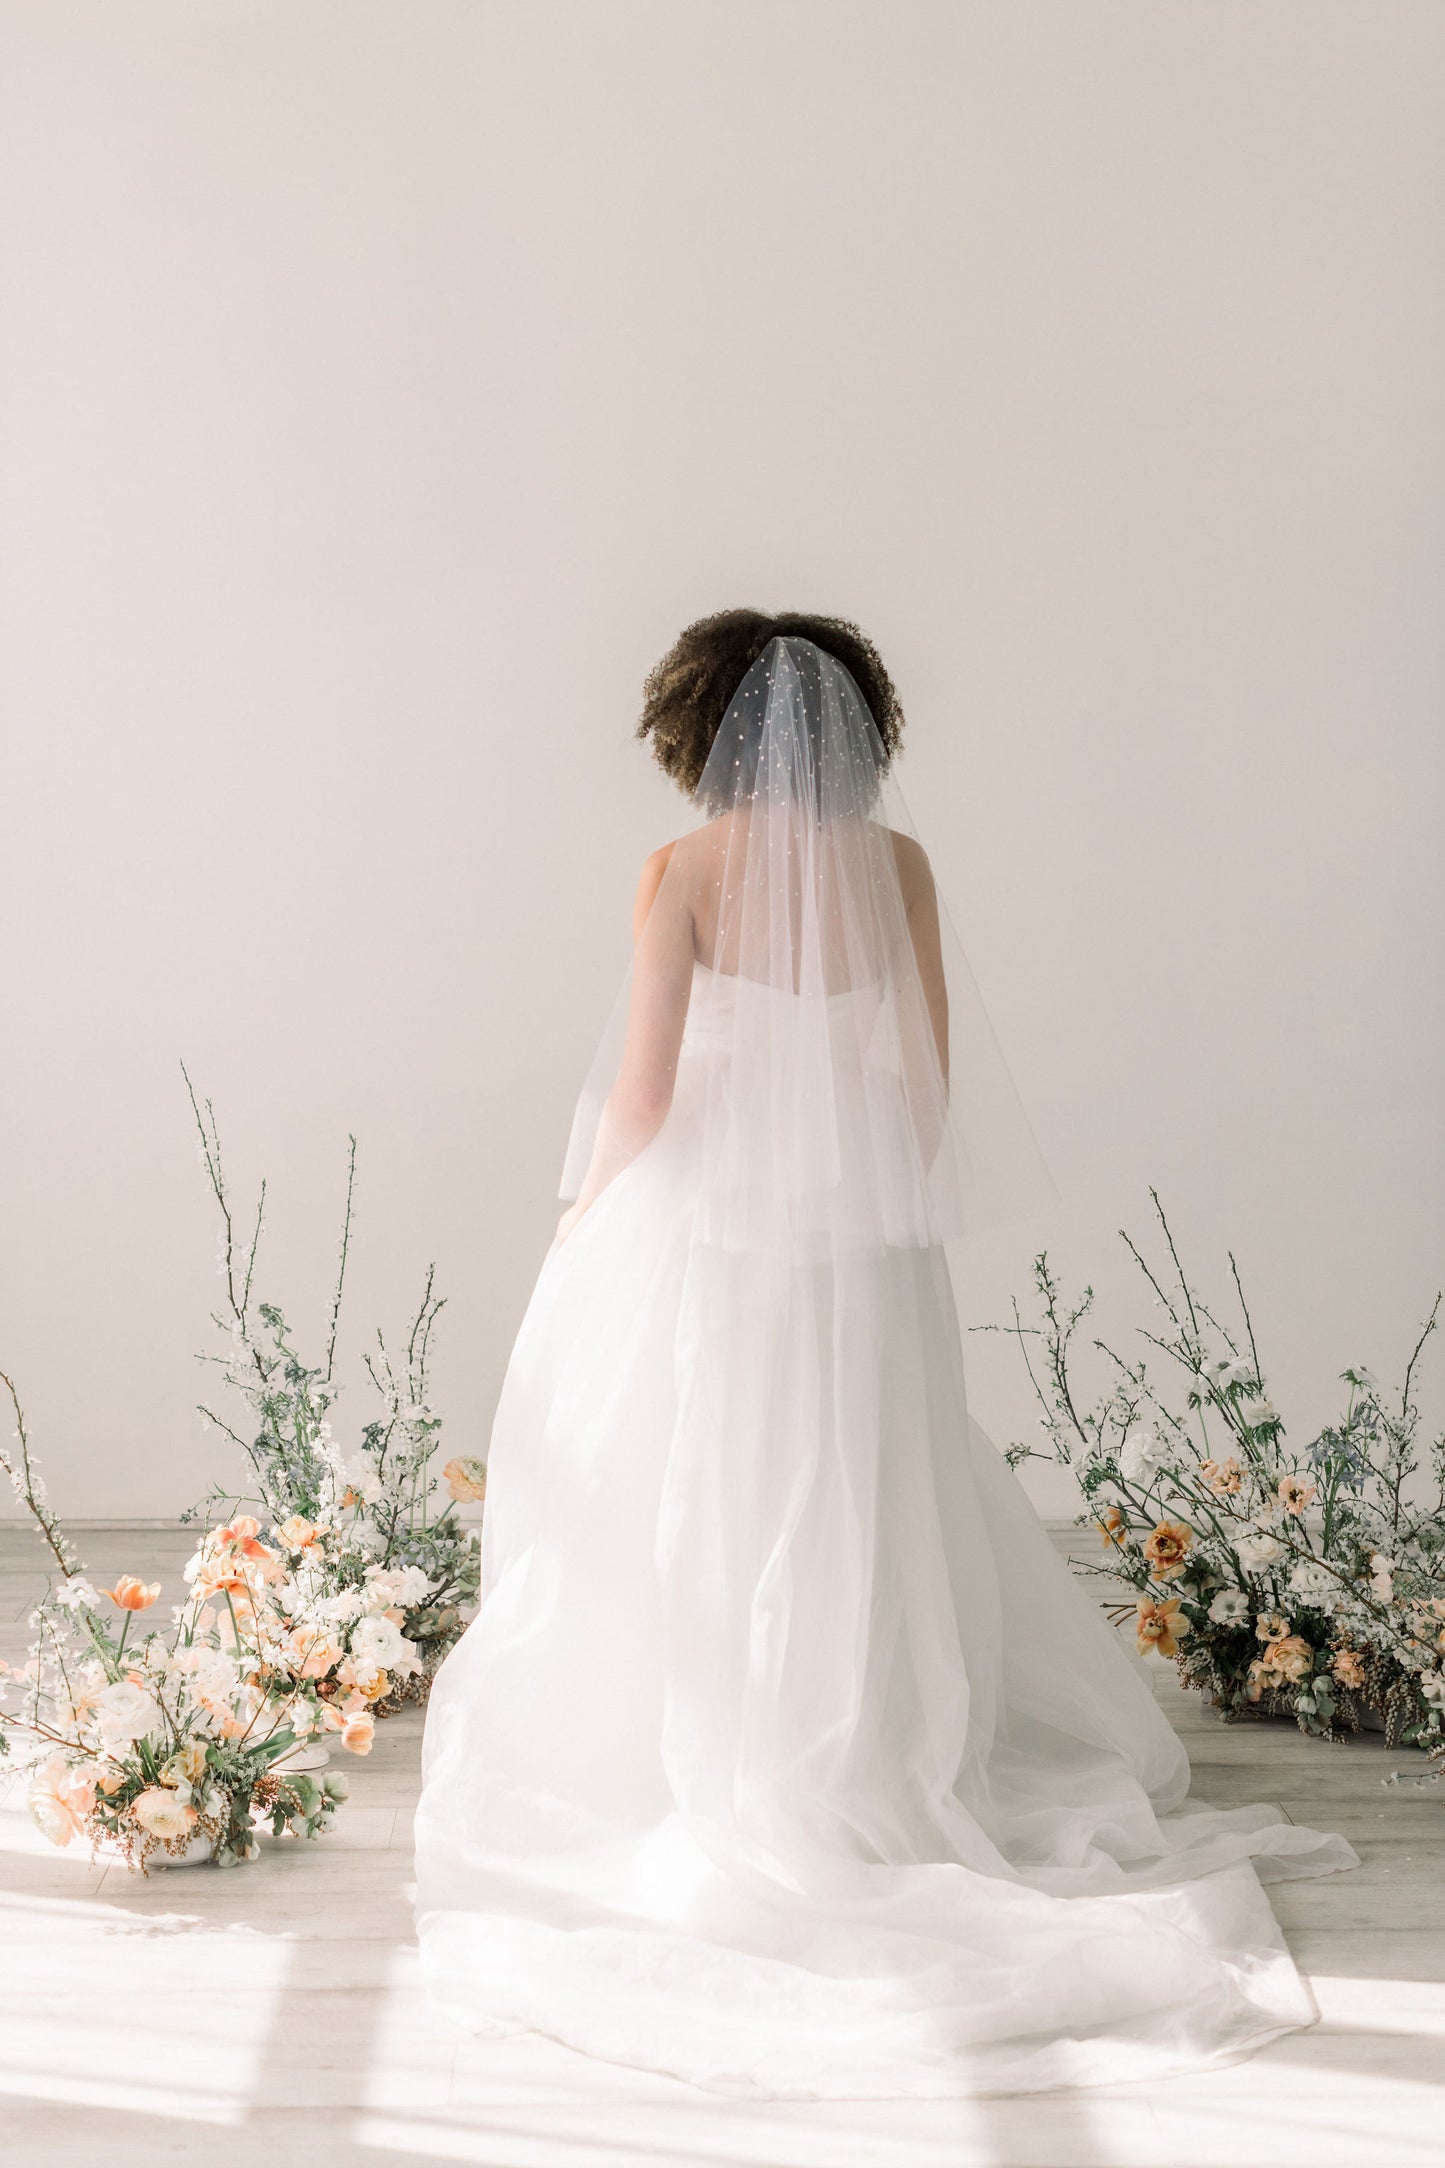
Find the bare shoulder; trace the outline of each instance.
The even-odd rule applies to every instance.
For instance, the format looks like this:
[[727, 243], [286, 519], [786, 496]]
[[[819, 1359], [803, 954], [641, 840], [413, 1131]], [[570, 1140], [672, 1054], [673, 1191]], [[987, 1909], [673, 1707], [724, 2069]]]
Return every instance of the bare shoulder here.
[[934, 895], [934, 879], [928, 855], [916, 839], [893, 830], [888, 830], [894, 848], [900, 881], [906, 903], [910, 906]]
[[634, 939], [639, 934], [647, 918], [677, 846], [676, 840], [665, 844], [650, 854], [644, 863], [639, 880], [634, 907]]

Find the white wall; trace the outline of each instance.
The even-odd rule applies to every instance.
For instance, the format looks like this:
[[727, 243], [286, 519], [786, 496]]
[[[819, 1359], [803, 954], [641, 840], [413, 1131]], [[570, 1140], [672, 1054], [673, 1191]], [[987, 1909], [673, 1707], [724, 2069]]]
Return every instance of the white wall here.
[[[432, 1255], [447, 1295], [438, 1386], [456, 1448], [476, 1450], [542, 1248], [572, 1097], [623, 959], [634, 869], [680, 812], [630, 737], [642, 674], [687, 618], [739, 601], [857, 615], [890, 657], [911, 717], [902, 777], [1067, 1200], [1056, 1215], [999, 1237], [960, 1271], [967, 1316], [1002, 1315], [1036, 1245], [1112, 1292], [1119, 1222], [1142, 1228], [1152, 1179], [1211, 1286], [1231, 1241], [1249, 1278], [1275, 1396], [1309, 1436], [1347, 1359], [1393, 1373], [1442, 1271], [1441, 525], [1445, 364], [1445, 16], [1432, 0], [994, 0], [980, 6], [783, 0], [561, 6], [334, 0], [12, 1], [3, 10], [5, 752], [0, 1362], [18, 1377], [58, 1500], [75, 1515], [171, 1513], [213, 1470], [192, 1414], [215, 1226], [192, 1153], [177, 1056], [216, 1098], [238, 1189], [269, 1171], [275, 1200], [263, 1282], [315, 1344], [324, 1316], [347, 1127], [362, 1140], [351, 1332], [400, 1319]], [[975, 1341], [980, 1412], [1005, 1435], [1028, 1419], [1006, 1348]]]

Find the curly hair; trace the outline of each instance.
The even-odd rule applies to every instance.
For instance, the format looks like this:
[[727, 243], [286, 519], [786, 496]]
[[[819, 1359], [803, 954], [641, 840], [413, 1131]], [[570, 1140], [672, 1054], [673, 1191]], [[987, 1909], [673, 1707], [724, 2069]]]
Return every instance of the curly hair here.
[[647, 676], [637, 737], [650, 740], [653, 753], [665, 772], [689, 796], [697, 789], [720, 723], [744, 675], [776, 635], [792, 635], [811, 641], [848, 668], [866, 701], [890, 761], [900, 742], [904, 719], [896, 689], [872, 641], [851, 621], [804, 613], [771, 613], [733, 608], [691, 623]]

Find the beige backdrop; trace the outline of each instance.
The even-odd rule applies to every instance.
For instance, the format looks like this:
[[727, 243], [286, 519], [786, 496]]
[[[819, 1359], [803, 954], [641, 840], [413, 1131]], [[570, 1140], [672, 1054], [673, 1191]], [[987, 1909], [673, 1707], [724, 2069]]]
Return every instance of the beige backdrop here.
[[[623, 962], [635, 868], [681, 811], [630, 739], [642, 673], [687, 618], [736, 602], [856, 614], [890, 657], [911, 717], [903, 779], [1066, 1200], [959, 1263], [966, 1318], [1003, 1315], [1041, 1243], [1125, 1325], [1155, 1320], [1122, 1276], [1116, 1227], [1145, 1228], [1152, 1181], [1211, 1289], [1232, 1242], [1250, 1282], [1271, 1385], [1302, 1441], [1329, 1411], [1346, 1360], [1394, 1374], [1442, 1272], [1442, 423], [1445, 419], [1445, 14], [1433, 0], [1044, 0], [526, 5], [364, 0], [15, 0], [3, 10], [5, 776], [0, 1361], [17, 1376], [60, 1503], [76, 1515], [172, 1514], [220, 1467], [192, 1416], [216, 1228], [192, 1151], [178, 1057], [215, 1098], [239, 1194], [268, 1172], [273, 1200], [260, 1285], [320, 1345], [348, 1127], [362, 1143], [348, 1361], [375, 1323], [398, 1327], [433, 1256], [447, 1297], [437, 1387], [455, 1449], [483, 1449], [501, 1369], [544, 1246], [573, 1093]], [[1033, 1422], [1006, 1346], [973, 1341], [979, 1411], [1005, 1437]]]

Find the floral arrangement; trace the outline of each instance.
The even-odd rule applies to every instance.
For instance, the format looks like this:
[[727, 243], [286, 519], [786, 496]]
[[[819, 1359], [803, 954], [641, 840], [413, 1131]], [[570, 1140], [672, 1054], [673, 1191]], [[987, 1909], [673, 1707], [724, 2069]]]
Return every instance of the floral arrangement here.
[[[402, 1361], [395, 1363], [380, 1330], [365, 1365], [382, 1403], [380, 1414], [362, 1427], [358, 1449], [347, 1456], [335, 1437], [330, 1414], [340, 1391], [333, 1377], [338, 1325], [352, 1225], [356, 1146], [350, 1138], [342, 1237], [324, 1363], [304, 1361], [279, 1308], [251, 1297], [265, 1202], [264, 1181], [252, 1232], [243, 1250], [236, 1233], [213, 1107], [199, 1104], [187, 1076], [201, 1160], [222, 1219], [217, 1264], [225, 1289], [224, 1313], [212, 1317], [227, 1341], [221, 1353], [203, 1355], [248, 1411], [245, 1435], [207, 1404], [199, 1412], [241, 1447], [256, 1487], [250, 1501], [212, 1490], [203, 1509], [223, 1508], [232, 1527], [234, 1506], [252, 1502], [248, 1539], [275, 1555], [280, 1569], [264, 1616], [256, 1620], [269, 1663], [328, 1703], [348, 1745], [365, 1751], [374, 1718], [425, 1694], [438, 1664], [464, 1628], [463, 1608], [476, 1597], [480, 1570], [478, 1530], [461, 1522], [455, 1506], [486, 1495], [483, 1463], [459, 1456], [442, 1471], [450, 1496], [437, 1511], [438, 1480], [432, 1472], [442, 1422], [427, 1401], [431, 1335], [441, 1308], [430, 1268]], [[212, 1534], [187, 1569], [205, 1580]]]
[[119, 1851], [131, 1867], [147, 1873], [152, 1857], [204, 1857], [223, 1867], [256, 1856], [258, 1827], [312, 1839], [326, 1828], [348, 1789], [344, 1776], [328, 1771], [318, 1779], [299, 1765], [308, 1738], [331, 1719], [299, 1651], [274, 1633], [273, 1590], [281, 1570], [278, 1556], [255, 1540], [255, 1522], [213, 1530], [186, 1600], [171, 1611], [171, 1630], [131, 1638], [132, 1625], [158, 1601], [162, 1586], [123, 1574], [108, 1591], [93, 1587], [52, 1511], [33, 1459], [24, 1415], [12, 1380], [0, 1373], [16, 1413], [15, 1451], [0, 1453], [0, 1464], [51, 1554], [52, 1578], [31, 1619], [34, 1638], [25, 1665], [0, 1665], [0, 1753], [14, 1754], [31, 1777], [30, 1810], [43, 1835], [62, 1848], [78, 1836]]
[[1160, 1329], [1139, 1329], [1151, 1353], [1130, 1362], [1099, 1337], [1091, 1345], [1108, 1370], [1104, 1388], [1090, 1401], [1075, 1380], [1078, 1335], [1093, 1306], [1093, 1289], [1067, 1303], [1043, 1253], [1034, 1262], [1041, 1321], [1027, 1326], [1015, 1301], [1012, 1325], [975, 1327], [1016, 1337], [1039, 1408], [1046, 1447], [1014, 1444], [1005, 1455], [1013, 1467], [1030, 1458], [1054, 1459], [1074, 1473], [1105, 1555], [1087, 1569], [1134, 1587], [1136, 1600], [1108, 1606], [1115, 1617], [1133, 1615], [1138, 1648], [1174, 1659], [1185, 1682], [1208, 1693], [1227, 1720], [1252, 1713], [1290, 1715], [1306, 1733], [1327, 1737], [1354, 1730], [1373, 1712], [1391, 1746], [1407, 1742], [1445, 1760], [1445, 1436], [1430, 1445], [1421, 1500], [1420, 1413], [1414, 1394], [1418, 1359], [1438, 1320], [1440, 1297], [1416, 1340], [1397, 1403], [1390, 1403], [1370, 1370], [1355, 1365], [1341, 1374], [1349, 1393], [1342, 1417], [1298, 1452], [1289, 1447], [1284, 1419], [1270, 1400], [1234, 1256], [1229, 1257], [1240, 1313], [1237, 1330], [1227, 1327], [1187, 1281], [1158, 1195], [1151, 1192], [1169, 1262], [1158, 1274], [1125, 1232], [1120, 1233], [1152, 1293]]

